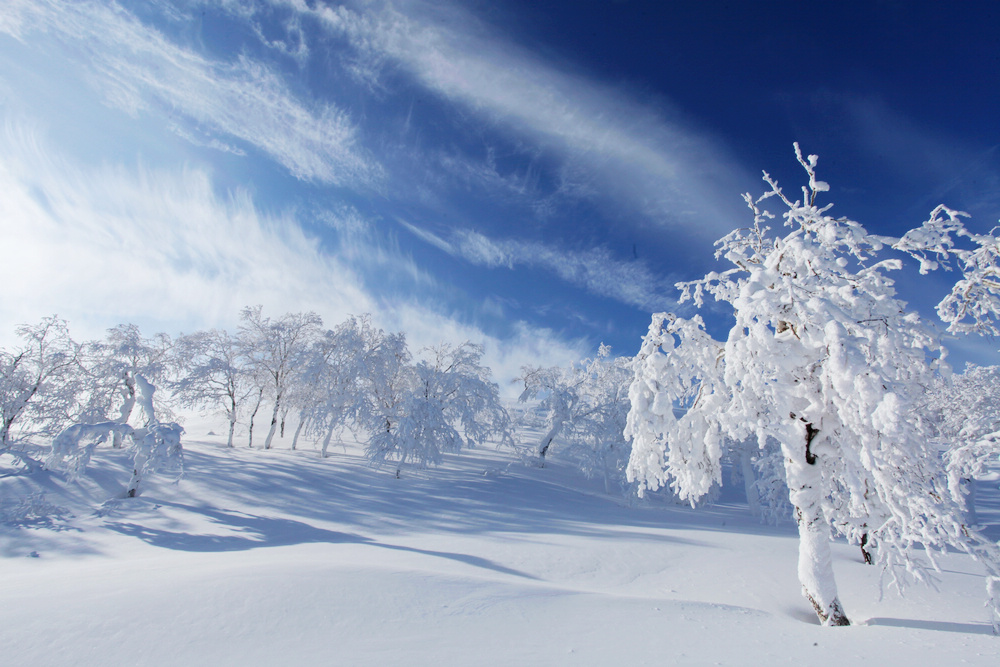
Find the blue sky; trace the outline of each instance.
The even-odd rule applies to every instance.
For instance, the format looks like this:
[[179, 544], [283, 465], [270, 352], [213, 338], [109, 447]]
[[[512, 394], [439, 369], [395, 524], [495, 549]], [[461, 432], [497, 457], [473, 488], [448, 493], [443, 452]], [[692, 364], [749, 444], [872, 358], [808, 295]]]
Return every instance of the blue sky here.
[[[405, 331], [415, 348], [445, 340], [482, 342], [499, 380], [508, 380], [523, 363], [562, 364], [593, 353], [603, 340], [621, 354], [634, 354], [652, 311], [678, 309], [673, 283], [712, 270], [712, 241], [749, 220], [740, 193], [761, 191], [762, 168], [794, 190], [802, 183], [791, 142], [816, 155], [836, 211], [887, 235], [918, 225], [938, 202], [970, 212], [972, 228], [985, 232], [1000, 218], [1000, 45], [994, 32], [1000, 18], [992, 3], [881, 3], [562, 1], [316, 2], [301, 0], [143, 0], [132, 2], [5, 0], [0, 11], [0, 230], [5, 258], [1, 264], [0, 339], [8, 343], [15, 325], [58, 312], [82, 338], [125, 320], [150, 333], [234, 326], [242, 306], [260, 303], [270, 314], [315, 309], [330, 326], [352, 313], [370, 312], [387, 329]], [[900, 291], [929, 316], [948, 276], [919, 280], [908, 270], [899, 274]], [[993, 341], [959, 341], [954, 359], [992, 360]]]

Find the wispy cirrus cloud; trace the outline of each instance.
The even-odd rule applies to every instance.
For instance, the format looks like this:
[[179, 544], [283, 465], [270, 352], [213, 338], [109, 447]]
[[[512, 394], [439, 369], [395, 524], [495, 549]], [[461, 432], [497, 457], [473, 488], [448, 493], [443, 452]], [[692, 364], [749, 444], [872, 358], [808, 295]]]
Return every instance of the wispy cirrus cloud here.
[[[662, 225], [714, 240], [744, 215], [739, 193], [757, 184], [757, 176], [743, 170], [720, 143], [685, 120], [664, 99], [644, 100], [628, 85], [611, 85], [542, 57], [477, 18], [460, 2], [404, 2], [370, 1], [334, 5], [308, 3], [303, 0], [248, 0], [222, 3], [223, 7], [252, 26], [262, 15], [279, 10], [295, 17], [289, 33], [295, 46], [305, 39], [298, 26], [310, 21], [331, 36], [348, 41], [355, 53], [337, 52], [337, 63], [379, 95], [392, 95], [384, 88], [383, 74], [405, 72], [420, 85], [480, 120], [523, 138], [538, 151], [559, 155], [562, 163], [556, 170], [556, 191], [535, 204], [542, 214], [566, 201], [596, 201], [627, 212], [626, 219], [641, 218], [643, 224]], [[477, 171], [483, 166], [460, 162], [449, 166], [459, 172]]]
[[670, 117], [662, 102], [655, 107], [639, 102], [626, 88], [611, 86], [554, 65], [485, 27], [461, 7], [451, 4], [412, 2], [398, 6], [386, 3], [366, 3], [356, 11], [343, 6], [310, 8], [294, 0], [271, 0], [314, 15], [327, 30], [350, 39], [365, 66], [359, 69], [374, 77], [384, 66], [407, 71], [423, 86], [479, 115], [484, 120], [531, 138], [535, 143], [563, 153], [560, 191], [568, 197], [608, 198], [660, 224], [705, 229], [710, 236], [731, 227], [732, 212], [742, 213], [735, 194], [730, 205], [718, 193], [737, 193], [756, 179], [747, 176], [708, 135]]
[[[36, 33], [51, 34], [60, 44], [81, 55], [79, 59], [91, 84], [103, 94], [107, 103], [135, 115], [152, 106], [182, 116], [200, 132], [208, 131], [241, 141], [270, 156], [297, 178], [330, 184], [371, 185], [381, 180], [383, 169], [359, 144], [357, 128], [347, 113], [330, 104], [297, 99], [274, 68], [242, 54], [229, 61], [213, 60], [177, 44], [115, 3], [81, 1], [68, 3], [52, 0], [10, 0], [5, 8], [0, 30], [21, 40]], [[207, 138], [200, 143], [239, 151], [226, 140]], [[195, 137], [197, 133], [185, 128], [178, 136]]]
[[300, 224], [288, 214], [270, 215], [261, 213], [245, 190], [217, 195], [207, 172], [196, 169], [173, 170], [105, 165], [95, 169], [80, 165], [56, 153], [31, 125], [7, 120], [0, 138], [0, 230], [7, 248], [15, 248], [0, 265], [0, 283], [10, 287], [0, 307], [0, 321], [18, 323], [56, 312], [76, 322], [104, 328], [113, 317], [180, 327], [229, 326], [243, 305], [262, 303], [270, 310], [315, 310], [327, 316], [374, 310], [378, 301], [366, 292], [356, 273], [347, 265], [322, 253], [316, 240], [303, 233]]
[[146, 330], [189, 331], [211, 327], [233, 328], [243, 305], [262, 304], [268, 313], [315, 310], [330, 326], [351, 314], [372, 313], [378, 326], [405, 332], [413, 348], [468, 340], [483, 344], [499, 381], [509, 383], [523, 364], [566, 362], [578, 358], [587, 349], [581, 341], [565, 341], [544, 329], [515, 321], [515, 335], [500, 338], [412, 297], [386, 295], [367, 285], [364, 273], [374, 264], [380, 273], [397, 270], [430, 281], [400, 250], [370, 237], [370, 225], [351, 206], [327, 211], [323, 221], [348, 241], [342, 253], [325, 253], [319, 240], [306, 233], [295, 212], [263, 213], [246, 190], [217, 193], [209, 173], [198, 169], [152, 169], [141, 164], [86, 166], [56, 151], [31, 122], [6, 118], [0, 126], [0, 235], [8, 251], [0, 265], [0, 282], [6, 289], [0, 304], [0, 345], [9, 342], [15, 326], [55, 313], [69, 320], [75, 337], [99, 337], [107, 327], [122, 321], [134, 322]]
[[493, 239], [473, 230], [456, 230], [445, 238], [402, 220], [398, 220], [403, 227], [422, 240], [453, 256], [479, 266], [514, 270], [518, 267], [527, 267], [549, 271], [568, 284], [584, 289], [592, 294], [611, 299], [646, 310], [663, 309], [664, 295], [671, 292], [674, 281], [656, 276], [641, 260], [622, 261], [614, 257], [608, 250], [599, 247], [580, 251], [560, 250], [539, 242], [510, 239]]

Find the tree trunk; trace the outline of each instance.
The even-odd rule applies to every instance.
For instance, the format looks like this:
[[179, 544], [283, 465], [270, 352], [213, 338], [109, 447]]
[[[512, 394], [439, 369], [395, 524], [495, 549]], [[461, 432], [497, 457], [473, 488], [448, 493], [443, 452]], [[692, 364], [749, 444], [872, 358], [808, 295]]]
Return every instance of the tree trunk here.
[[561, 430], [563, 425], [563, 421], [559, 421], [552, 426], [547, 434], [541, 439], [538, 453], [539, 457], [543, 459], [543, 461], [552, 442]]
[[291, 447], [293, 451], [297, 449], [297, 442], [303, 427], [306, 421], [300, 413], [300, 418], [295, 431], [292, 442]]
[[133, 469], [133, 473], [126, 491], [126, 497], [133, 498], [138, 494], [138, 489], [139, 483], [141, 478], [137, 469]]
[[[119, 417], [116, 422], [120, 424], [127, 424], [130, 417], [136, 401], [135, 396], [136, 391], [135, 386], [135, 380], [129, 376], [125, 376], [125, 387], [122, 391], [124, 398]], [[123, 447], [123, 437], [120, 432], [116, 431], [113, 436], [112, 443], [113, 448], [117, 449]]]
[[147, 456], [143, 452], [142, 446], [140, 445], [135, 457], [134, 462], [133, 472], [126, 491], [126, 497], [132, 498], [137, 496], [139, 492], [139, 487], [141, 480], [142, 470], [147, 460]]
[[753, 465], [750, 447], [748, 442], [744, 442], [741, 451], [740, 458], [741, 468], [749, 510], [752, 516], [759, 519], [762, 515], [758, 490], [756, 484], [756, 471]]
[[249, 422], [249, 440], [248, 447], [252, 449], [254, 422], [254, 420], [262, 401], [263, 389], [260, 389], [257, 401], [250, 415]]
[[783, 445], [786, 476], [791, 503], [794, 507], [799, 533], [798, 577], [803, 588], [803, 595], [809, 600], [822, 624], [830, 626], [841, 626], [850, 625], [839, 599], [832, 564], [832, 555], [830, 546], [831, 532], [822, 507], [822, 477], [819, 459], [811, 451], [812, 444], [819, 431], [806, 422], [803, 426], [804, 446], [791, 447]]
[[229, 426], [227, 444], [227, 448], [234, 448], [234, 434], [236, 422], [235, 413], [234, 411], [230, 416], [229, 422]]
[[335, 429], [332, 425], [328, 430], [328, 432], [323, 441], [322, 446], [321, 454], [323, 458], [326, 458], [327, 456], [328, 447]]
[[10, 418], [11, 419], [5, 419], [0, 427], [0, 447], [5, 449], [10, 446], [9, 439], [9, 432], [14, 419]]
[[280, 395], [276, 400], [269, 431], [264, 444], [264, 449], [267, 450], [271, 448], [272, 441], [277, 429], [278, 423], [278, 418], [280, 407]]
[[608, 453], [605, 453], [603, 460], [603, 477], [605, 492], [609, 496], [611, 493], [611, 489], [609, 469], [608, 460]]
[[228, 448], [234, 448], [234, 437], [235, 427], [237, 420], [237, 402], [234, 394], [230, 392], [229, 397], [230, 406], [227, 414], [229, 422], [229, 429], [227, 443]]
[[873, 563], [873, 559], [870, 551], [866, 547], [868, 543], [868, 534], [867, 532], [862, 535], [860, 542], [860, 548], [862, 555], [863, 560], [865, 564], [872, 565]]

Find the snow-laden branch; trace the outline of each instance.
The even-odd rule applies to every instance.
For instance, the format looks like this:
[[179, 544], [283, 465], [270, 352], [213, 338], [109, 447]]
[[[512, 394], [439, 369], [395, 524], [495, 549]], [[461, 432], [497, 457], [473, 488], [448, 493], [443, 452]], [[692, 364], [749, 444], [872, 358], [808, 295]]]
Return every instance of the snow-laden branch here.
[[1000, 238], [996, 234], [996, 228], [989, 234], [974, 234], [967, 229], [961, 219], [969, 215], [942, 205], [935, 208], [922, 226], [909, 231], [893, 243], [893, 247], [914, 257], [919, 261], [921, 275], [940, 268], [951, 271], [953, 263], [962, 276], [937, 306], [938, 316], [948, 324], [948, 330], [953, 333], [976, 333], [994, 335], [1000, 334]]

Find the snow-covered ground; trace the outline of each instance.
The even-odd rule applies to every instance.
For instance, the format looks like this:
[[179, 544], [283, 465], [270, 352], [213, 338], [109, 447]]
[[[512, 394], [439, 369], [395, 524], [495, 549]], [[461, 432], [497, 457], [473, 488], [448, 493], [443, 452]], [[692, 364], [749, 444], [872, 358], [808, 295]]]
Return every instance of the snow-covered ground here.
[[[84, 478], [73, 484], [52, 473], [0, 476], [0, 495], [7, 518], [21, 519], [0, 526], [0, 665], [614, 665], [997, 664], [1000, 643], [988, 623], [980, 568], [962, 555], [946, 557], [938, 589], [912, 587], [903, 600], [890, 591], [878, 602], [878, 572], [862, 563], [858, 549], [835, 544], [835, 569], [852, 627], [820, 628], [797, 583], [795, 526], [764, 527], [735, 496], [696, 511], [660, 501], [630, 507], [555, 459], [545, 468], [526, 467], [504, 452], [474, 450], [427, 471], [405, 469], [402, 478], [369, 467], [352, 446], [324, 460], [314, 451], [228, 449], [202, 425], [194, 424], [185, 437], [187, 473], [178, 484], [152, 479], [137, 499], [119, 498], [129, 476], [122, 453], [101, 448]], [[996, 540], [1000, 494], [995, 483], [979, 486], [980, 517]], [[18, 500], [38, 493], [35, 512], [14, 507]]]

